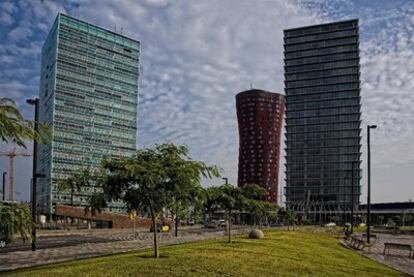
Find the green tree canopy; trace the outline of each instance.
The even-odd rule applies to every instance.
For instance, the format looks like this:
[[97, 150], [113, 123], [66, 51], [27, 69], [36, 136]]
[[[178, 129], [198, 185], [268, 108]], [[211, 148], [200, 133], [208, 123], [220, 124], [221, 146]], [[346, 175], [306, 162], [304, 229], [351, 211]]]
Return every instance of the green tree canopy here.
[[260, 226], [264, 221], [268, 221], [268, 219], [271, 215], [276, 213], [277, 209], [277, 204], [269, 202], [265, 200], [266, 194], [266, 190], [262, 187], [256, 184], [247, 184], [241, 187], [241, 192], [243, 196], [247, 199], [245, 208], [249, 213], [254, 220], [254, 224], [259, 223]]
[[280, 208], [278, 211], [278, 216], [280, 219], [284, 221], [284, 223], [288, 225], [288, 230], [290, 230], [290, 226], [292, 226], [294, 230], [294, 228], [296, 220], [296, 213], [292, 210], [287, 209], [283, 208]]
[[242, 194], [247, 198], [253, 200], [264, 200], [266, 194], [266, 190], [260, 186], [256, 184], [247, 184], [243, 186], [242, 185], [241, 190]]
[[64, 192], [70, 192], [71, 197], [70, 199], [72, 207], [73, 205], [75, 191], [80, 191], [82, 187], [89, 187], [96, 177], [94, 175], [90, 170], [91, 169], [84, 169], [79, 172], [80, 173], [75, 173], [75, 174], [65, 179], [61, 179], [57, 181], [57, 186], [59, 191]]
[[[156, 227], [156, 222], [162, 214], [164, 209], [172, 206], [174, 195], [178, 199], [182, 199], [176, 193], [189, 189], [193, 192], [192, 188], [198, 188], [201, 177], [196, 174], [209, 177], [217, 173], [215, 167], [207, 167], [204, 163], [190, 160], [188, 156], [188, 149], [184, 146], [176, 146], [172, 144], [162, 144], [151, 148], [138, 150], [132, 157], [127, 157], [116, 159], [107, 159], [102, 162], [103, 173], [99, 181], [103, 185], [104, 195], [100, 198], [96, 198], [95, 204], [99, 207], [103, 204], [102, 198], [107, 202], [111, 200], [121, 200], [126, 204], [129, 210], [136, 210], [140, 212], [149, 214], [152, 220], [152, 224]], [[159, 257], [158, 247], [157, 233], [154, 231], [154, 256]]]
[[226, 212], [228, 224], [228, 242], [231, 243], [231, 230], [232, 220], [233, 214], [237, 211], [242, 211], [246, 207], [248, 203], [248, 199], [243, 194], [241, 189], [230, 184], [226, 184], [219, 187], [219, 190], [215, 196], [216, 198], [215, 200], [217, 205]]
[[219, 177], [220, 175], [219, 169], [215, 166], [207, 166], [204, 162], [192, 160], [188, 155], [189, 149], [185, 146], [177, 146], [173, 144], [165, 144], [158, 146], [158, 149], [163, 156], [164, 157], [162, 163], [167, 175], [167, 185], [170, 196], [170, 200], [168, 207], [174, 218], [175, 222], [175, 235], [178, 236], [178, 227], [179, 219], [185, 215], [190, 206], [196, 207], [202, 198], [201, 191], [202, 191], [201, 182], [202, 177], [206, 178]]

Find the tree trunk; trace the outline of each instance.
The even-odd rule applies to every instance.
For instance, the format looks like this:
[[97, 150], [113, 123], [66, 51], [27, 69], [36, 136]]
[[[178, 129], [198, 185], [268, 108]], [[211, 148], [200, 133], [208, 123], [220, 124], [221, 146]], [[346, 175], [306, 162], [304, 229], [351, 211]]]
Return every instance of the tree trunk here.
[[231, 243], [231, 215], [229, 212], [228, 217], [228, 243]]
[[71, 200], [71, 206], [75, 205], [74, 204], [73, 201], [74, 203], [74, 188], [72, 184], [71, 189], [71, 197], [70, 202]]
[[178, 219], [179, 221], [178, 216], [176, 213], [175, 220], [175, 237], [178, 237]]
[[157, 237], [158, 237], [157, 231], [156, 220], [155, 215], [151, 207], [150, 211], [152, 220], [152, 223], [154, 227], [153, 229], [154, 233], [153, 242], [154, 240], [154, 258], [159, 258], [158, 247], [158, 241]]

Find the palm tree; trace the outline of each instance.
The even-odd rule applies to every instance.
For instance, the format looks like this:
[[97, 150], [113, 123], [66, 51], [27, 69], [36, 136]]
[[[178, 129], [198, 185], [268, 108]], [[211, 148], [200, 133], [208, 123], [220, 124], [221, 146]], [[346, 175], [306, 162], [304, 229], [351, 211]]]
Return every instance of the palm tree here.
[[48, 130], [46, 125], [39, 125], [39, 132], [34, 130], [34, 122], [29, 120], [25, 120], [23, 116], [17, 107], [15, 101], [9, 98], [0, 98], [0, 137], [3, 142], [13, 142], [22, 147], [26, 147], [24, 140], [36, 140], [43, 143], [47, 141], [49, 135]]

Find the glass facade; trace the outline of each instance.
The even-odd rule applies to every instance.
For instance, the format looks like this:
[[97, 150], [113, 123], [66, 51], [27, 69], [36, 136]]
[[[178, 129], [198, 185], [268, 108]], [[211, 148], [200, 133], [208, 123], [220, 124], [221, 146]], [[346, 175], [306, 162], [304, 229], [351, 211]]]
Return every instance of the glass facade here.
[[[71, 195], [57, 189], [56, 180], [66, 178], [79, 171], [85, 169], [92, 171], [97, 170], [103, 157], [118, 157], [131, 155], [136, 149], [138, 89], [140, 42], [63, 14], [59, 14], [56, 19], [42, 49], [42, 57], [40, 83], [40, 121], [50, 124], [53, 136], [50, 144], [38, 146], [38, 172], [45, 174], [46, 178], [39, 179], [37, 192], [38, 208], [41, 213], [53, 213], [53, 209], [56, 204], [70, 204]], [[74, 193], [74, 204], [80, 206], [85, 205], [90, 194], [102, 190], [94, 184], [89, 187], [82, 187], [80, 191]], [[111, 210], [122, 210], [123, 203], [112, 203]]]
[[286, 185], [285, 192], [287, 205], [293, 209], [302, 211], [307, 208], [315, 210], [336, 211], [350, 211], [353, 201], [355, 208], [359, 203], [361, 170], [360, 165], [361, 152], [360, 105], [359, 41], [358, 20], [351, 20], [334, 23], [284, 30], [284, 36], [286, 115]]

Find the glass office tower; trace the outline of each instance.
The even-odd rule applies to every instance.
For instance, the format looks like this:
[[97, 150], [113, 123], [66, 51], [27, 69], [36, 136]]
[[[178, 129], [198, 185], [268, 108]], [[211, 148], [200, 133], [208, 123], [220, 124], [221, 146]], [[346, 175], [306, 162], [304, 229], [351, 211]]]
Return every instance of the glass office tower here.
[[[38, 208], [41, 213], [52, 214], [56, 204], [71, 204], [71, 192], [58, 189], [57, 180], [68, 177], [75, 173], [85, 169], [95, 171], [104, 157], [118, 157], [131, 155], [136, 149], [138, 87], [140, 43], [123, 35], [104, 29], [63, 14], [59, 13], [42, 48], [42, 57], [40, 83], [40, 120], [49, 124], [53, 135], [49, 144], [38, 146], [38, 172], [45, 174], [46, 178], [39, 179], [37, 192]], [[79, 206], [85, 205], [91, 193], [101, 190], [92, 183], [89, 187], [82, 187], [80, 191], [74, 191], [73, 204]], [[112, 203], [112, 210], [122, 210], [123, 203]]]
[[360, 161], [361, 153], [359, 44], [358, 19], [327, 24], [284, 30], [286, 114], [286, 187], [285, 192], [287, 205], [310, 219], [325, 220], [327, 214], [343, 215], [344, 219], [348, 220], [352, 204], [355, 208], [359, 204], [360, 186]]

